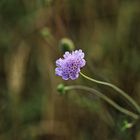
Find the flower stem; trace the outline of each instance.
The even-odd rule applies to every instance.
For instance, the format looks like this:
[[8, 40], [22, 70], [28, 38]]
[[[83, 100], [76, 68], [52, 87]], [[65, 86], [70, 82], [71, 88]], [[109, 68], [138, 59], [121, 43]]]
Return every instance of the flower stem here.
[[87, 76], [80, 72], [81, 75], [85, 78], [91, 81], [99, 84], [108, 86], [112, 88], [118, 92], [130, 102], [136, 109], [140, 114], [140, 106], [135, 102], [137, 101], [135, 101], [126, 93], [122, 90], [116, 86], [110, 83], [97, 80], [94, 79]]
[[127, 115], [137, 120], [139, 117], [140, 116], [136, 114], [126, 109], [125, 109], [117, 104], [105, 95], [98, 91], [92, 88], [91, 88], [84, 86], [78, 85], [75, 85], [71, 86], [66, 86], [65, 89], [66, 91], [76, 89], [81, 89], [87, 91], [88, 91], [95, 94], [97, 96], [101, 98], [111, 105], [118, 110], [126, 115]]

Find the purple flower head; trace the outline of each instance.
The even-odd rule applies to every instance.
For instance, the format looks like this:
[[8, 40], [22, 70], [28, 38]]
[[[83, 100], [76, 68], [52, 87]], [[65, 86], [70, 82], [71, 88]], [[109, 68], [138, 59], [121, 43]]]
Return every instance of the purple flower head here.
[[84, 59], [84, 52], [83, 54], [82, 50], [76, 50], [74, 51], [70, 52], [72, 53], [68, 52], [64, 52], [66, 53], [62, 56], [65, 58], [61, 58], [56, 61], [56, 63], [57, 69], [56, 67], [55, 72], [57, 76], [61, 76], [62, 78], [62, 79], [66, 80], [70, 79], [74, 80], [78, 78], [79, 76], [80, 69], [84, 66], [85, 66], [86, 62]]

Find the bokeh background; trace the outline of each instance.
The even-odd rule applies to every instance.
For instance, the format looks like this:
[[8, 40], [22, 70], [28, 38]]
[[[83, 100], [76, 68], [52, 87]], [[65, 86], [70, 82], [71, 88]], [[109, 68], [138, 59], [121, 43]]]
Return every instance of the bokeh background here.
[[125, 91], [140, 104], [140, 15], [140, 0], [49, 0], [0, 0], [0, 140], [140, 140], [140, 123], [138, 120], [134, 126], [128, 129], [123, 129], [125, 121], [132, 122], [131, 118], [121, 113], [106, 103], [95, 96], [82, 91], [72, 91], [64, 95], [60, 95], [57, 91], [57, 85], [61, 83], [68, 85], [73, 85], [78, 84], [92, 87], [100, 91], [108, 96], [122, 106], [134, 112], [135, 112], [131, 105], [122, 98], [114, 91], [106, 87], [97, 85], [86, 80], [81, 77], [74, 81], [64, 81], [59, 77], [55, 76], [54, 72], [56, 59], [62, 56], [62, 52], [60, 48], [60, 42], [63, 38], [67, 38], [73, 41], [76, 49], [82, 49], [85, 53], [87, 64], [82, 71], [89, 76], [101, 80], [107, 81], [113, 83]]

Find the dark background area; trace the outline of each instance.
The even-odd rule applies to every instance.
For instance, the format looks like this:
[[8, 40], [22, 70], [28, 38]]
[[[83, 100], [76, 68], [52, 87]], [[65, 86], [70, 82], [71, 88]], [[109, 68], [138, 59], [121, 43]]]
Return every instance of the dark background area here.
[[75, 49], [82, 49], [85, 53], [85, 57], [87, 64], [82, 71], [87, 75], [94, 78], [113, 83], [125, 91], [140, 105], [140, 16], [140, 0], [49, 0], [1, 0], [0, 3], [0, 140], [140, 140], [140, 124], [139, 119], [131, 129], [122, 130], [124, 120], [131, 121], [131, 118], [119, 112], [103, 101], [93, 95], [89, 95], [82, 91], [72, 91], [61, 97], [56, 90], [58, 84], [63, 83], [67, 85], [71, 85], [78, 84], [92, 87], [101, 91], [122, 106], [130, 110], [135, 112], [131, 105], [122, 98], [114, 91], [106, 87], [97, 85], [86, 80], [81, 77], [74, 81], [64, 81], [59, 77], [55, 76], [55, 60], [63, 56], [59, 46], [61, 39], [68, 38], [72, 40], [75, 45]]

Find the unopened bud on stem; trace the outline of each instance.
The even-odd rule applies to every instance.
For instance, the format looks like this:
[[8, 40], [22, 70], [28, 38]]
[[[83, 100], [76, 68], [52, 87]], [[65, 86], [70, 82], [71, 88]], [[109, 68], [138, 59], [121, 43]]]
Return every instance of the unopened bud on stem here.
[[73, 51], [75, 47], [73, 41], [67, 38], [64, 38], [60, 40], [59, 47], [63, 54], [64, 53], [67, 51]]

